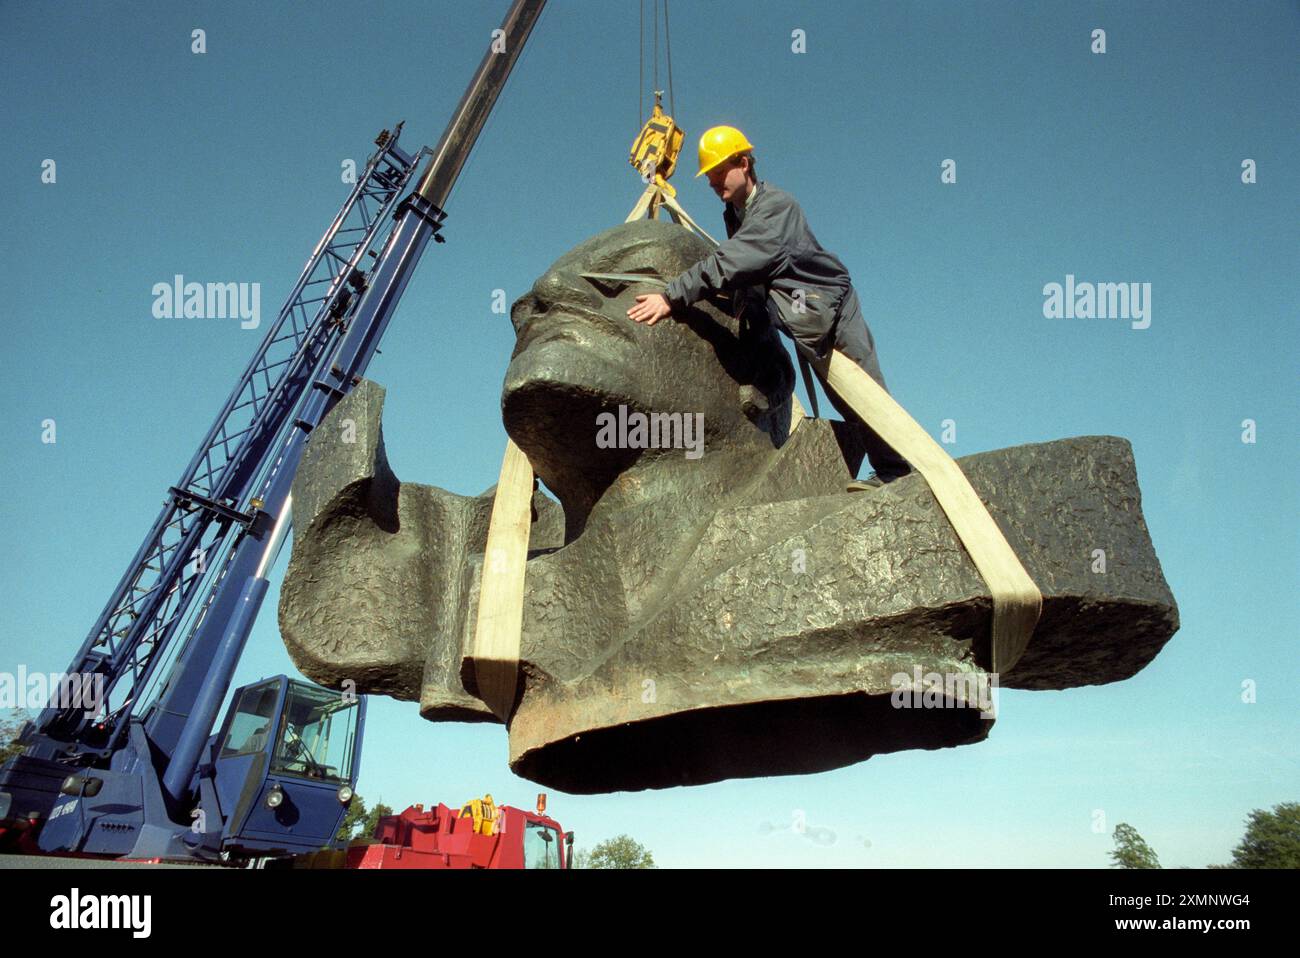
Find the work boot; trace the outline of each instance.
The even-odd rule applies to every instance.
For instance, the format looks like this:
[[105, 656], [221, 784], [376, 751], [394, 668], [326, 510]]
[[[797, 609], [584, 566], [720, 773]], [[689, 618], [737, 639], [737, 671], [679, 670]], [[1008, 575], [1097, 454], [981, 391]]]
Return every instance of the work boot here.
[[881, 487], [898, 479], [911, 474], [915, 470], [909, 469], [905, 472], [895, 475], [882, 476], [878, 473], [874, 473], [865, 480], [851, 480], [846, 487], [846, 491], [852, 492], [868, 490]]

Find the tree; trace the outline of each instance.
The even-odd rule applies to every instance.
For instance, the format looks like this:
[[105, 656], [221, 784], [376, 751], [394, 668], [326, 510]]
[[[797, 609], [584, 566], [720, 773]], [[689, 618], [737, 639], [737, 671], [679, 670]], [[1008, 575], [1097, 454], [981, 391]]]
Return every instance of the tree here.
[[373, 837], [380, 818], [394, 814], [393, 808], [379, 801], [365, 818], [362, 828], [357, 837], [364, 838], [369, 838]]
[[598, 869], [648, 869], [656, 867], [651, 851], [624, 834], [597, 844], [590, 853], [579, 852], [575, 856], [575, 866]]
[[346, 810], [345, 815], [335, 835], [335, 841], [344, 844], [350, 841], [358, 827], [363, 824], [368, 816], [368, 812], [363, 796], [354, 793], [353, 797]]
[[1110, 854], [1113, 863], [1112, 867], [1156, 869], [1161, 868], [1156, 854], [1133, 827], [1125, 823], [1119, 823], [1113, 833], [1115, 848]]
[[19, 711], [15, 717], [0, 720], [0, 763], [5, 762], [11, 757], [24, 751], [24, 746], [18, 744], [16, 740], [28, 720], [25, 711]]
[[368, 809], [364, 800], [359, 794], [354, 794], [336, 836], [337, 841], [345, 844], [354, 838], [369, 838], [373, 836], [380, 817], [393, 814], [393, 809], [380, 801], [372, 809]]
[[1249, 815], [1244, 836], [1233, 852], [1232, 868], [1300, 868], [1300, 803], [1277, 804], [1271, 812], [1257, 809]]

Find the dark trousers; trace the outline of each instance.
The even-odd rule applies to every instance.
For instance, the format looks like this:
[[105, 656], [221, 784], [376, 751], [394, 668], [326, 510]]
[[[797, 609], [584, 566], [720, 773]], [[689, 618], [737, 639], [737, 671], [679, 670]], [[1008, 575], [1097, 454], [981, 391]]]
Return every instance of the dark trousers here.
[[[852, 360], [888, 392], [888, 388], [880, 368], [872, 336], [863, 316], [856, 291], [850, 286], [840, 311], [840, 317], [835, 329], [835, 347]], [[847, 422], [855, 422], [862, 425], [867, 435], [867, 457], [876, 474], [887, 482], [912, 472], [910, 464], [903, 458], [863, 421], [860, 416], [827, 385], [825, 374], [829, 361], [829, 355], [824, 361], [810, 363], [821, 382], [823, 389], [834, 407]]]

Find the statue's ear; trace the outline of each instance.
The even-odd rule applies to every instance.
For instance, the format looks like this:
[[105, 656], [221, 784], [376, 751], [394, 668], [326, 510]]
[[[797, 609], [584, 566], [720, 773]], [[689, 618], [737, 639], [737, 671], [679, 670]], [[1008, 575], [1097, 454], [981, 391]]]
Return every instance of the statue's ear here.
[[365, 511], [376, 525], [388, 532], [396, 532], [398, 528], [397, 506], [399, 482], [389, 467], [383, 442], [382, 419], [385, 390], [376, 383], [363, 379], [330, 412], [312, 434], [306, 446], [292, 489], [294, 527], [304, 533], [318, 517], [331, 513], [335, 500], [346, 496], [358, 500], [356, 507]]

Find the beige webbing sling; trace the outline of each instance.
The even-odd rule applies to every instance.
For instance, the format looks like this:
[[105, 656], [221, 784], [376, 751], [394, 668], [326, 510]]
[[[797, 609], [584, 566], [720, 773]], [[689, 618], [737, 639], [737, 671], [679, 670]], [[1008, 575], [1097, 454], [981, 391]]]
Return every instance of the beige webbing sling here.
[[718, 243], [689, 215], [675, 198], [675, 194], [671, 187], [657, 176], [647, 186], [624, 222], [628, 223], [643, 219], [656, 219], [660, 208], [666, 209], [674, 222], [684, 226], [704, 238], [716, 247]]
[[[517, 689], [524, 595], [534, 473], [524, 453], [509, 439], [492, 509], [484, 558], [475, 631], [471, 653], [480, 697], [499, 719], [508, 723]], [[667, 209], [674, 221], [695, 231], [716, 246], [716, 241], [694, 222], [661, 182], [651, 181], [626, 221], [656, 216], [660, 206]], [[650, 282], [664, 287], [664, 280], [637, 274], [582, 274], [590, 278], [629, 282]]]
[[[992, 670], [999, 673], [1012, 668], [1028, 644], [1041, 611], [1042, 595], [956, 462], [886, 391], [842, 352], [832, 350], [825, 381], [874, 431], [925, 478], [993, 597]], [[472, 653], [479, 696], [500, 719], [508, 723], [517, 688], [524, 592], [534, 474], [525, 454], [509, 439], [493, 504], [485, 552]], [[671, 197], [651, 184], [627, 221], [654, 214], [661, 202], [679, 223], [692, 227], [713, 242]], [[643, 275], [583, 274], [592, 278], [664, 284], [662, 280]], [[796, 397], [792, 397], [791, 435], [806, 415]], [[807, 382], [813, 404], [817, 403], [812, 384]]]
[[[830, 355], [826, 383], [925, 479], [993, 596], [992, 667], [998, 673], [1011, 669], [1026, 648], [1041, 611], [1042, 595], [955, 461], [883, 388], [838, 349]], [[484, 559], [473, 648], [474, 667], [480, 697], [497, 716], [508, 722], [517, 689], [524, 590], [534, 476], [525, 454], [508, 439], [491, 516]], [[806, 416], [796, 397], [792, 397], [791, 435]]]
[[992, 672], [1010, 671], [1027, 646], [1041, 611], [1042, 595], [956, 462], [878, 383], [839, 350], [833, 350], [829, 358], [826, 382], [888, 445], [909, 462], [925, 479], [993, 596], [992, 646]]
[[494, 500], [485, 549], [472, 654], [479, 697], [504, 722], [508, 722], [517, 690], [526, 564], [530, 532], [534, 474], [525, 454], [512, 441], [508, 440]]

